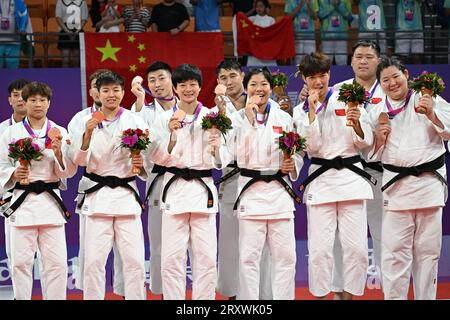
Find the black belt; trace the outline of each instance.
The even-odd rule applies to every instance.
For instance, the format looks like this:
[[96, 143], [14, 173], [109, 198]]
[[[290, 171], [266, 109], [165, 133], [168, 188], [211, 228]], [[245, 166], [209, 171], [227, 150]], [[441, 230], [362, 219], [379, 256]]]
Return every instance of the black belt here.
[[244, 186], [236, 200], [234, 204], [233, 210], [237, 210], [237, 206], [243, 193], [252, 185], [257, 182], [262, 181], [268, 183], [272, 181], [276, 181], [280, 183], [288, 193], [292, 197], [296, 203], [301, 204], [301, 197], [297, 196], [290, 186], [282, 177], [286, 175], [280, 171], [274, 174], [265, 174], [263, 171], [246, 169], [242, 167], [240, 171], [242, 176], [247, 177], [253, 178], [247, 182]]
[[55, 193], [54, 189], [59, 189], [59, 182], [48, 183], [41, 181], [31, 182], [29, 185], [22, 185], [17, 182], [12, 190], [25, 190], [11, 205], [3, 214], [7, 218], [11, 216], [19, 207], [24, 201], [27, 196], [31, 193], [42, 194], [40, 193], [46, 192], [50, 194], [55, 200], [57, 202], [63, 213], [64, 218], [67, 220], [69, 219], [71, 215], [68, 211], [60, 197]]
[[161, 201], [165, 203], [167, 192], [170, 186], [173, 182], [179, 178], [181, 178], [187, 181], [196, 180], [202, 184], [205, 188], [208, 194], [208, 198], [207, 207], [209, 208], [213, 207], [213, 195], [211, 190], [205, 182], [200, 178], [208, 177], [212, 177], [212, 170], [199, 170], [184, 168], [182, 169], [174, 167], [168, 167], [167, 172], [174, 174], [172, 176], [164, 187]]
[[447, 185], [447, 181], [437, 170], [445, 165], [445, 153], [440, 156], [434, 160], [417, 166], [409, 167], [400, 167], [388, 164], [383, 164], [383, 167], [387, 170], [397, 173], [399, 173], [386, 183], [381, 189], [383, 191], [390, 187], [393, 184], [399, 180], [407, 176], [412, 175], [417, 177], [423, 173], [427, 172], [434, 173], [440, 181]]
[[346, 168], [350, 170], [369, 181], [375, 186], [378, 181], [365, 171], [362, 169], [354, 165], [355, 163], [362, 162], [360, 156], [354, 156], [346, 158], [338, 157], [331, 160], [313, 157], [311, 159], [311, 164], [316, 164], [321, 166], [307, 177], [301, 184], [299, 187], [300, 191], [304, 190], [305, 187], [315, 179], [327, 171], [331, 169], [335, 169], [340, 170]]
[[11, 201], [12, 197], [13, 196], [10, 196], [4, 199], [0, 200], [0, 206], [2, 206]]
[[227, 165], [228, 166], [226, 167], [235, 168], [232, 170], [215, 182], [215, 185], [218, 185], [229, 179], [235, 175], [240, 172], [240, 168], [237, 166], [237, 162], [235, 161]]
[[158, 178], [164, 175], [167, 171], [167, 167], [162, 166], [154, 164], [153, 168], [151, 172], [152, 173], [156, 173], [156, 175], [154, 179], [150, 185], [147, 191], [146, 196], [144, 202], [145, 204], [150, 196], [150, 195]]
[[[85, 190], [83, 194], [89, 194], [99, 190], [102, 188], [107, 186], [114, 189], [114, 188], [121, 187], [125, 188], [133, 192], [136, 200], [143, 209], [145, 206], [142, 202], [137, 191], [128, 183], [134, 181], [135, 181], [135, 177], [121, 178], [114, 176], [102, 176], [92, 173], [84, 172], [83, 176], [84, 176], [97, 183], [97, 184], [92, 187]], [[79, 203], [78, 208], [81, 208], [84, 202], [85, 196], [83, 198]]]
[[373, 170], [377, 171], [381, 173], [383, 172], [383, 168], [382, 163], [378, 161], [379, 162], [366, 162], [365, 160], [361, 160], [361, 162], [364, 168], [369, 168]]

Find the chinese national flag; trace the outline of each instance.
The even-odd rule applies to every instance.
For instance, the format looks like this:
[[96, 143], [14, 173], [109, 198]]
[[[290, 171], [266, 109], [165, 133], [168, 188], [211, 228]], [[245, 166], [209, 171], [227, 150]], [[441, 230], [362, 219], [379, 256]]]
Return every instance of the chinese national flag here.
[[[147, 32], [145, 33], [85, 33], [80, 35], [81, 65], [82, 79], [86, 79], [86, 85], [83, 89], [85, 95], [83, 101], [84, 105], [90, 106], [93, 102], [87, 93], [89, 88], [89, 76], [97, 69], [109, 69], [122, 75], [125, 79], [125, 95], [122, 105], [129, 108], [135, 102], [135, 96], [130, 92], [132, 79], [137, 75], [141, 76], [144, 80], [143, 86], [147, 87], [145, 71], [148, 65], [158, 60], [168, 63], [173, 69], [183, 63], [196, 64], [202, 71], [203, 81], [199, 99], [204, 105], [210, 107], [214, 106], [214, 90], [216, 83], [215, 68], [219, 62], [223, 60], [223, 40], [222, 33], [204, 33], [184, 32], [173, 36], [165, 32]], [[151, 97], [146, 96], [147, 101], [151, 101]], [[89, 100], [84, 99], [88, 96]]]
[[237, 12], [236, 17], [237, 49], [238, 55], [252, 55], [260, 59], [269, 60], [276, 60], [287, 59], [295, 56], [294, 35], [292, 21], [288, 16], [286, 16], [278, 22], [266, 28], [255, 26], [242, 12]]

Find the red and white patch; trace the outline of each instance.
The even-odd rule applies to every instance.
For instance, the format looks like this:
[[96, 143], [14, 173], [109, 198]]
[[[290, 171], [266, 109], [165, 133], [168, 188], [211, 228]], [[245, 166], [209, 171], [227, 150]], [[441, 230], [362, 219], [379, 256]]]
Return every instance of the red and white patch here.
[[346, 110], [344, 109], [335, 109], [335, 114], [338, 116], [346, 116]]
[[281, 134], [282, 134], [282, 130], [283, 131], [281, 126], [272, 126], [274, 133]]
[[381, 102], [382, 100], [382, 98], [376, 97], [374, 98], [372, 98], [370, 102], [372, 104], [377, 104]]

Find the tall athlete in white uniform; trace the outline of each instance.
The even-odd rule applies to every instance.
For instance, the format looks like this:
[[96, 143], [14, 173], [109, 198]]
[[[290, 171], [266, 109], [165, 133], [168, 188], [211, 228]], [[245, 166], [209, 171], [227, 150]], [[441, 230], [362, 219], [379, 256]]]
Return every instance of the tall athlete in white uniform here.
[[[235, 299], [238, 294], [239, 284], [239, 221], [236, 214], [233, 210], [233, 206], [237, 196], [238, 173], [220, 184], [219, 191], [220, 221], [218, 247], [218, 285], [217, 289], [220, 294]], [[244, 108], [247, 98], [243, 84], [244, 73], [242, 72], [240, 64], [234, 60], [224, 60], [216, 67], [217, 82], [227, 87], [225, 99], [226, 114], [230, 115]], [[261, 277], [259, 294], [261, 300], [268, 300], [272, 299], [272, 289], [270, 277], [270, 268], [271, 262], [270, 251], [266, 242], [263, 250], [261, 259], [260, 270]], [[233, 171], [236, 166], [231, 166], [222, 169], [222, 177]]]
[[[308, 222], [309, 286], [311, 293], [318, 298], [325, 298], [332, 291], [333, 247], [338, 230], [343, 253], [344, 285], [343, 290], [353, 295], [363, 295], [368, 265], [367, 246], [367, 224], [365, 200], [373, 198], [371, 187], [367, 181], [367, 173], [363, 170], [359, 153], [363, 149], [369, 147], [373, 141], [372, 129], [367, 119], [367, 112], [362, 108], [346, 109], [344, 103], [337, 101], [338, 93], [328, 88], [331, 61], [328, 56], [318, 53], [313, 53], [304, 57], [299, 67], [301, 74], [309, 89], [308, 99], [294, 109], [294, 120], [301, 135], [307, 137], [307, 151], [311, 161], [308, 178], [301, 185], [306, 188], [304, 197], [307, 207]], [[345, 126], [347, 119], [354, 120], [354, 127]]]
[[[359, 40], [353, 47], [353, 52], [351, 64], [355, 77], [334, 85], [333, 88], [338, 93], [343, 83], [351, 83], [355, 80], [364, 87], [366, 91], [370, 93], [371, 102], [363, 106], [368, 113], [376, 106], [383, 104], [385, 96], [381, 87], [376, 77], [376, 72], [377, 66], [380, 60], [380, 49], [377, 43], [371, 40]], [[375, 269], [370, 272], [376, 273], [378, 278], [381, 279], [381, 238], [382, 200], [381, 185], [382, 179], [382, 168], [380, 163], [367, 162], [363, 169], [378, 181], [376, 185], [371, 185], [374, 196], [374, 200], [367, 200], [367, 220], [372, 240], [373, 248], [373, 258]], [[334, 249], [333, 290], [335, 293], [334, 299], [352, 299], [351, 295], [343, 290], [343, 285], [342, 249], [337, 232]]]
[[[384, 299], [407, 299], [411, 274], [413, 279], [414, 297], [418, 300], [429, 300], [436, 299], [438, 264], [440, 256], [442, 236], [442, 209], [447, 199], [445, 155], [444, 140], [450, 139], [450, 104], [439, 96], [433, 98], [427, 94], [415, 93], [408, 89], [408, 72], [400, 62], [394, 59], [382, 58], [377, 70], [377, 77], [387, 97], [385, 103], [376, 107], [369, 115], [373, 123], [377, 123], [375, 129], [376, 137], [373, 149], [368, 155], [372, 158], [382, 161], [384, 169], [383, 176], [383, 208], [381, 248]], [[384, 119], [379, 116], [382, 112], [387, 113], [390, 119]]]

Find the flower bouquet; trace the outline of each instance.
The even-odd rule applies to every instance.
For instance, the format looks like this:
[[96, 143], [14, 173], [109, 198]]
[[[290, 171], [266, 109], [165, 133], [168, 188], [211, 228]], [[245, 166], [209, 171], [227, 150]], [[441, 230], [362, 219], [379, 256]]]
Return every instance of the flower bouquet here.
[[282, 131], [282, 135], [279, 138], [279, 147], [283, 154], [283, 159], [288, 159], [296, 153], [302, 152], [306, 147], [306, 139], [299, 134], [295, 132], [290, 132]]
[[[128, 129], [122, 132], [121, 141], [120, 147], [129, 149], [132, 156], [139, 155], [142, 150], [146, 150], [148, 146], [151, 142], [149, 138], [149, 132], [146, 128], [145, 132], [138, 128], [136, 129]], [[140, 167], [133, 166], [132, 171], [133, 174], [139, 174], [140, 171]]]
[[278, 96], [285, 96], [286, 94], [285, 90], [288, 83], [288, 78], [285, 73], [278, 71], [273, 73], [272, 74], [272, 81], [273, 89], [274, 93]]
[[[427, 94], [433, 97], [435, 97], [441, 93], [445, 89], [445, 85], [441, 77], [440, 77], [435, 73], [430, 73], [427, 71], [423, 71], [420, 75], [414, 78], [408, 82], [409, 87], [415, 91], [419, 92], [423, 95]], [[423, 113], [421, 108], [415, 108], [416, 112]]]
[[[9, 153], [8, 156], [14, 160], [19, 162], [21, 166], [28, 167], [32, 160], [37, 161], [41, 160], [43, 156], [39, 146], [35, 143], [34, 143], [32, 138], [24, 138], [16, 141], [12, 141], [12, 142], [8, 144], [8, 149]], [[22, 185], [28, 185], [29, 183], [28, 178], [24, 178], [18, 182]]]
[[214, 128], [218, 129], [224, 136], [228, 131], [228, 130], [232, 129], [232, 123], [230, 119], [223, 113], [217, 112], [213, 112], [206, 114], [203, 118], [201, 124], [203, 130], [212, 129], [210, 128]]
[[[350, 84], [343, 84], [339, 92], [338, 100], [347, 104], [348, 108], [357, 108], [359, 104], [363, 104], [369, 101], [370, 93], [365, 90], [364, 87], [355, 81]], [[349, 119], [345, 125], [353, 127], [355, 125], [353, 121], [350, 120]]]

